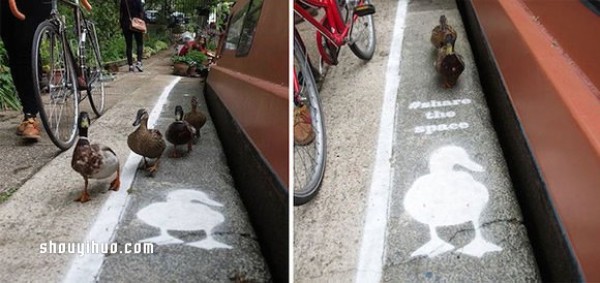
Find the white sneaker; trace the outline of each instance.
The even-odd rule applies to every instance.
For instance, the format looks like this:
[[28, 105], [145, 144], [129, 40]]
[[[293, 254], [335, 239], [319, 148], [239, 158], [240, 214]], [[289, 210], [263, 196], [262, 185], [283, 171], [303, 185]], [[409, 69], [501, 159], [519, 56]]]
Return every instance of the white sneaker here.
[[142, 63], [143, 62], [139, 61], [135, 64], [135, 66], [139, 72], [143, 72], [143, 68]]

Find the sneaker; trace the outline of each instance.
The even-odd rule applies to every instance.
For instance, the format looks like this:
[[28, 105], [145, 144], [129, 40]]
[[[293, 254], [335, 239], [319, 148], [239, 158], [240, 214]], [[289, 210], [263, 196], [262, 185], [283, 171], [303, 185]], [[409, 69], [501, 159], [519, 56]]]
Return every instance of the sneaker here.
[[33, 139], [37, 140], [40, 139], [40, 130], [41, 130], [39, 121], [35, 118], [28, 118], [20, 124], [17, 128], [17, 135], [21, 136], [25, 139]]
[[133, 65], [129, 65], [129, 72], [134, 72], [134, 66]]
[[303, 105], [294, 109], [294, 144], [303, 146], [307, 145], [313, 141], [315, 137], [315, 134], [312, 128], [312, 124], [309, 110], [306, 105]]
[[135, 64], [136, 69], [140, 72], [143, 72], [143, 68], [142, 63], [143, 62], [139, 61]]

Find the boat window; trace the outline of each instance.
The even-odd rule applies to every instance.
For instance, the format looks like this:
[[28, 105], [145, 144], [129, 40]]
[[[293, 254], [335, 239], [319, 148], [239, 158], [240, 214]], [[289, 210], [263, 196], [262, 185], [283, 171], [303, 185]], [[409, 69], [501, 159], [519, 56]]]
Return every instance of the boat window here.
[[232, 18], [230, 23], [224, 48], [227, 50], [236, 50], [239, 42], [245, 16], [248, 10], [249, 2], [244, 7], [239, 10]]
[[236, 54], [237, 57], [249, 55], [248, 54], [252, 45], [253, 39], [257, 24], [259, 20], [262, 8], [263, 0], [253, 0], [250, 5], [249, 9], [246, 15], [240, 37]]
[[247, 56], [251, 48], [256, 27], [259, 20], [264, 0], [251, 0], [234, 15], [233, 16], [230, 23], [227, 37], [224, 48], [227, 50], [236, 50], [236, 57]]

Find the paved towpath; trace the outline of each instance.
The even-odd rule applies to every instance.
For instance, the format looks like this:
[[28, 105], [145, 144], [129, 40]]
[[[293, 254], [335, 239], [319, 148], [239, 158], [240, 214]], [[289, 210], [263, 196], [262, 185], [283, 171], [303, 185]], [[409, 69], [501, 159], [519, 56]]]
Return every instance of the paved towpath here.
[[[369, 282], [407, 282], [446, 281], [455, 282], [508, 281], [539, 281], [540, 277], [501, 149], [494, 131], [471, 51], [459, 13], [453, 1], [402, 1], [377, 1], [375, 19], [378, 44], [375, 56], [370, 62], [362, 63], [345, 47], [341, 52], [340, 64], [329, 69], [321, 91], [328, 141], [328, 159], [321, 191], [311, 203], [295, 208], [295, 281], [300, 282], [344, 281]], [[466, 67], [455, 89], [444, 89], [433, 66], [437, 52], [428, 40], [442, 13], [459, 33], [456, 49], [463, 57]]]
[[208, 113], [203, 96], [201, 79], [171, 76], [169, 53], [165, 52], [146, 62], [144, 73], [119, 73], [116, 81], [109, 83], [106, 89], [109, 109], [103, 116], [91, 123], [89, 137], [92, 142], [100, 142], [111, 147], [117, 154], [121, 162], [121, 186], [118, 192], [107, 191], [110, 180], [90, 182], [91, 201], [85, 203], [73, 202], [83, 187], [83, 178], [70, 168], [72, 149], [60, 154], [46, 136], [41, 143], [30, 146], [21, 145], [12, 132], [19, 121], [19, 116], [7, 117], [2, 123], [3, 152], [22, 151], [34, 157], [35, 162], [27, 163], [29, 158], [16, 153], [3, 156], [2, 165], [5, 169], [23, 173], [5, 182], [12, 193], [0, 205], [0, 282], [130, 282], [134, 281], [153, 282], [219, 282], [241, 280], [264, 282], [271, 278], [255, 234], [248, 220], [245, 209], [237, 193], [211, 117], [201, 131], [202, 136], [189, 155], [179, 159], [166, 158], [173, 146], [168, 146], [156, 176], [151, 178], [137, 168], [142, 157], [130, 152], [126, 144], [127, 135], [135, 129], [132, 125], [138, 108], [146, 108], [150, 114], [149, 124], [165, 133], [168, 126], [174, 119], [174, 105], [182, 105], [186, 112], [190, 110], [189, 102], [192, 96], [199, 98], [201, 111]]

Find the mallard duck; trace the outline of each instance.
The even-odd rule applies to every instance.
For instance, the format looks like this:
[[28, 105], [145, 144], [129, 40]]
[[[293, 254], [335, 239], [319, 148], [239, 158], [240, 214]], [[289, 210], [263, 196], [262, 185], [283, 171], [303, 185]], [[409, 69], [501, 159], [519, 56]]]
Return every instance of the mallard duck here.
[[200, 137], [200, 128], [202, 128], [206, 122], [207, 120], [206, 116], [201, 112], [197, 110], [197, 108], [198, 102], [196, 97], [195, 96], [191, 98], [191, 111], [185, 114], [183, 118], [183, 119], [194, 127], [196, 131], [196, 142]]
[[443, 78], [444, 82], [443, 83], [443, 88], [452, 88], [457, 82], [459, 76], [464, 70], [465, 66], [463, 62], [462, 57], [454, 51], [452, 40], [452, 37], [449, 33], [446, 37], [445, 45], [438, 49], [438, 55], [435, 67], [440, 74]]
[[177, 146], [179, 145], [188, 144], [188, 153], [192, 150], [192, 146], [193, 138], [196, 133], [195, 128], [186, 121], [183, 120], [183, 114], [184, 116], [183, 108], [178, 104], [175, 109], [175, 121], [169, 125], [166, 134], [166, 139], [174, 145], [173, 151], [171, 152], [170, 157], [176, 158], [180, 156], [177, 150]]
[[[166, 144], [163, 139], [162, 135], [159, 130], [153, 129], [148, 129], [147, 123], [149, 115], [145, 109], [139, 109], [136, 116], [136, 120], [134, 121], [133, 126], [139, 126], [136, 130], [129, 135], [127, 142], [130, 149], [135, 153], [143, 157], [145, 170], [152, 176], [156, 173], [159, 164], [160, 158], [166, 147]], [[156, 158], [156, 160], [152, 166], [150, 166], [145, 158]]]
[[115, 152], [108, 147], [97, 143], [90, 144], [88, 137], [88, 130], [90, 123], [90, 119], [87, 112], [81, 112], [78, 119], [79, 139], [73, 152], [71, 165], [74, 170], [82, 175], [85, 181], [84, 189], [80, 197], [74, 201], [86, 202], [90, 200], [88, 192], [88, 179], [104, 179], [110, 177], [116, 172], [116, 178], [111, 182], [109, 190], [118, 191], [120, 186], [119, 160]]
[[435, 48], [439, 48], [445, 45], [446, 41], [446, 38], [449, 34], [451, 42], [453, 48], [457, 37], [457, 34], [453, 27], [448, 24], [445, 15], [441, 15], [440, 18], [440, 25], [436, 26], [432, 31], [432, 34], [430, 39]]

